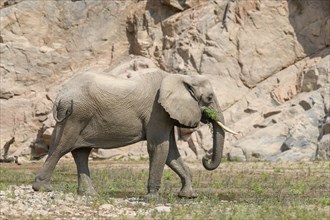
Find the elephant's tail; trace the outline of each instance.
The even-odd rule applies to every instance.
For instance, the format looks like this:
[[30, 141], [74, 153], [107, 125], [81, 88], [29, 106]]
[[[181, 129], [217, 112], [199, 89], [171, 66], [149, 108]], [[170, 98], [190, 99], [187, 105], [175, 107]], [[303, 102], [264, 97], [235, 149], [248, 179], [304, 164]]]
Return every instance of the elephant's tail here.
[[73, 100], [68, 101], [60, 99], [59, 99], [54, 103], [53, 108], [53, 116], [55, 120], [57, 123], [61, 123], [62, 122], [72, 114], [73, 110]]

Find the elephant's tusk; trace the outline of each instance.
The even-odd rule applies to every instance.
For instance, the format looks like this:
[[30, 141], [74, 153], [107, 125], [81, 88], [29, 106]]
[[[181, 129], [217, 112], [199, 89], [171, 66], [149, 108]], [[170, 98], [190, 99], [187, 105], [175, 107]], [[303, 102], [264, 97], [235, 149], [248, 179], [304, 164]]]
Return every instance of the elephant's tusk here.
[[239, 134], [238, 133], [233, 131], [232, 130], [228, 128], [223, 124], [219, 121], [215, 121], [216, 123], [226, 131], [235, 135]]

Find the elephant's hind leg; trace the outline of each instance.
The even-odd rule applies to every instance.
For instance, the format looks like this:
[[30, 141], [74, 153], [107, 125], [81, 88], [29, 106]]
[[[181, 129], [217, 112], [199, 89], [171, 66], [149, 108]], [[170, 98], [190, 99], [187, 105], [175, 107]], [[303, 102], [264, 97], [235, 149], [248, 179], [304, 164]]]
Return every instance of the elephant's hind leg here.
[[184, 163], [181, 157], [179, 152], [175, 141], [174, 130], [171, 133], [170, 143], [170, 147], [168, 157], [166, 163], [180, 178], [181, 179], [182, 187], [178, 195], [179, 197], [192, 198], [198, 197], [197, 196], [192, 187], [192, 175], [190, 169]]
[[56, 150], [50, 154], [43, 165], [43, 166], [36, 176], [35, 181], [32, 186], [32, 188], [36, 191], [52, 191], [52, 188], [50, 183], [51, 177], [56, 166], [61, 157], [65, 154], [69, 152], [70, 151], [62, 151]]
[[[55, 157], [51, 159], [51, 156], [48, 156], [48, 157], [44, 164], [42, 168], [39, 172], [35, 178], [35, 182], [33, 183], [32, 187], [34, 191], [48, 191], [46, 192], [52, 191], [52, 187], [50, 183], [50, 180], [54, 169], [60, 157]], [[51, 170], [51, 172], [47, 171], [50, 170]]]
[[92, 182], [90, 178], [90, 173], [88, 165], [88, 158], [92, 148], [88, 147], [85, 148], [80, 148], [76, 149], [71, 152], [74, 158], [76, 164], [78, 176], [78, 187], [77, 191], [79, 195], [95, 195], [97, 194], [92, 184]]
[[74, 146], [77, 137], [78, 137], [80, 130], [75, 129], [74, 125], [70, 124], [60, 125], [57, 124], [54, 129], [52, 136], [52, 141], [50, 149], [48, 153], [48, 156], [43, 166], [36, 176], [35, 181], [32, 187], [35, 191], [45, 190], [46, 191], [51, 191], [52, 189], [50, 182], [52, 175], [57, 164], [61, 157], [72, 150], [72, 146]]

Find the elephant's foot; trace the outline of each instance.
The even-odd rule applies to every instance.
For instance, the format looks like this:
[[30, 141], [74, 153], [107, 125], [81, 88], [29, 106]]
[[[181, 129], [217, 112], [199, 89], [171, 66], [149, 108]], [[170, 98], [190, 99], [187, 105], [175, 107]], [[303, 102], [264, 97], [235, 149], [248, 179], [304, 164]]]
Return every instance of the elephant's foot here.
[[36, 179], [34, 183], [33, 183], [32, 187], [34, 191], [42, 191], [49, 192], [53, 190], [52, 186], [51, 185], [49, 180], [41, 180], [37, 178]]
[[158, 204], [162, 203], [166, 203], [166, 200], [162, 197], [160, 196], [158, 192], [149, 193], [151, 192], [149, 192], [145, 197], [145, 201], [150, 203], [154, 203]]
[[92, 189], [85, 190], [79, 189], [77, 190], [77, 194], [83, 196], [83, 195], [88, 196], [96, 196], [97, 194], [97, 193], [94, 188], [90, 188]]
[[97, 193], [92, 184], [92, 182], [89, 176], [85, 174], [80, 174], [80, 177], [78, 181], [78, 189], [77, 191], [78, 195], [96, 196], [97, 194]]
[[156, 187], [154, 188], [150, 188], [148, 189], [148, 193], [145, 197], [146, 202], [157, 203], [164, 203], [164, 198], [162, 198], [159, 194], [159, 188], [161, 187]]
[[181, 198], [186, 198], [190, 199], [198, 197], [197, 196], [197, 195], [191, 187], [187, 188], [189, 187], [186, 187], [182, 188], [178, 195]]
[[147, 202], [154, 201], [158, 200], [159, 198], [160, 197], [158, 192], [154, 193], [148, 193], [145, 198]]

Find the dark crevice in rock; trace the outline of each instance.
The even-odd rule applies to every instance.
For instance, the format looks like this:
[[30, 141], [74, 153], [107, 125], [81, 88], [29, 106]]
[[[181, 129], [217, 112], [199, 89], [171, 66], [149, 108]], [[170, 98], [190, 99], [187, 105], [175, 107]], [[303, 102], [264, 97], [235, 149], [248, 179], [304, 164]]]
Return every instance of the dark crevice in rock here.
[[250, 114], [258, 112], [257, 110], [249, 108], [248, 108], [244, 110], [245, 113], [249, 113]]
[[279, 110], [275, 111], [273, 111], [265, 113], [263, 116], [265, 118], [267, 118], [280, 113], [282, 112]]
[[304, 100], [303, 100], [299, 102], [299, 105], [306, 111], [310, 110], [312, 107], [310, 103]]

